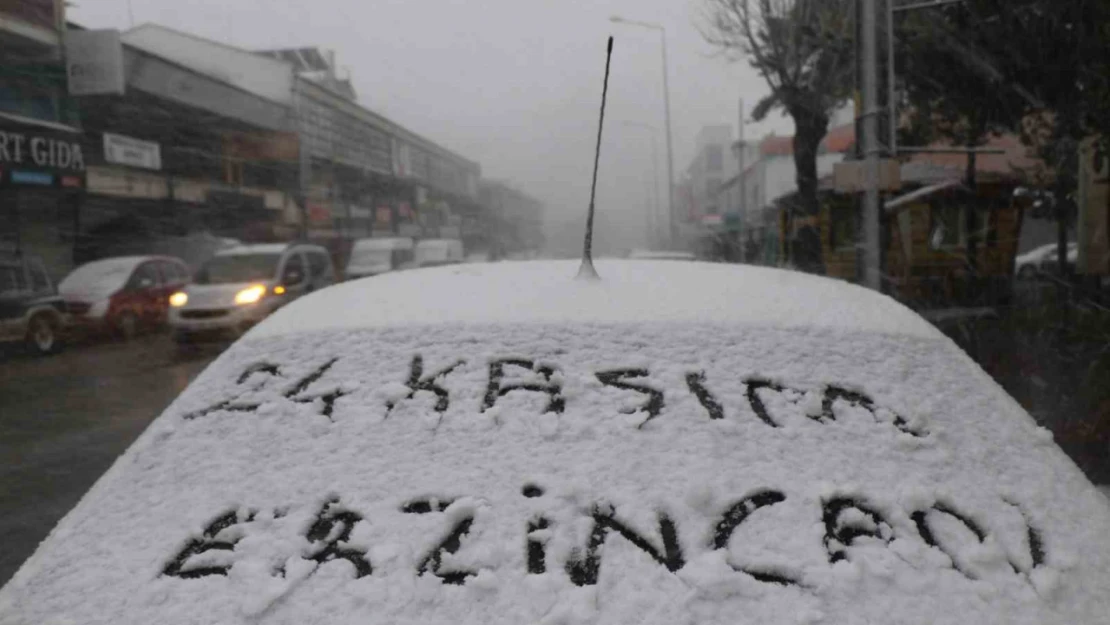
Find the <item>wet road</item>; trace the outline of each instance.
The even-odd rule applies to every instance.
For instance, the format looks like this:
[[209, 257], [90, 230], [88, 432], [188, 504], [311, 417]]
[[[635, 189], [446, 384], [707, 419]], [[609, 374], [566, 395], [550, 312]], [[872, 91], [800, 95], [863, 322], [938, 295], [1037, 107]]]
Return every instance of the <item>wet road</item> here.
[[46, 535], [145, 428], [220, 351], [212, 347], [181, 358], [165, 335], [143, 337], [129, 344], [105, 343], [71, 347], [57, 356], [37, 358], [6, 352], [0, 356], [0, 586], [5, 584]]

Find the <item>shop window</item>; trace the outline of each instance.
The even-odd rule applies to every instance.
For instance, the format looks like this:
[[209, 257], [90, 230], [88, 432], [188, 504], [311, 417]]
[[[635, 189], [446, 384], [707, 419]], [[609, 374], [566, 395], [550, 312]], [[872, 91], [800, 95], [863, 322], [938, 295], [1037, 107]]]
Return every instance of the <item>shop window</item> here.
[[857, 241], [859, 220], [855, 206], [833, 206], [830, 210], [829, 243], [831, 250], [844, 251], [854, 249]]
[[930, 207], [930, 233], [929, 240], [930, 246], [934, 249], [964, 245], [966, 238], [964, 212], [964, 206], [950, 203], [941, 204], [933, 203]]

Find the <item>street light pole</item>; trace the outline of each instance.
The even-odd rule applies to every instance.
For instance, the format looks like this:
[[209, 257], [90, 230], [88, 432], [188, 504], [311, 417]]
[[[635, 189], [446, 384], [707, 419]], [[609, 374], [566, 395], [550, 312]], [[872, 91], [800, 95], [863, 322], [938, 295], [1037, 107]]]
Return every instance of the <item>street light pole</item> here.
[[658, 188], [658, 170], [657, 137], [658, 129], [654, 126], [642, 122], [624, 121], [620, 125], [648, 130], [650, 134], [653, 184], [653, 192], [652, 196], [653, 204], [653, 208], [651, 218], [651, 244], [653, 245], [663, 238], [655, 221], [659, 219], [658, 211], [660, 206]]
[[668, 206], [667, 204], [670, 245], [675, 246], [677, 242], [676, 222], [674, 207], [674, 189], [672, 131], [670, 111], [669, 77], [665, 29], [662, 25], [625, 19], [618, 16], [612, 16], [610, 22], [640, 27], [658, 31], [661, 39], [663, 74], [664, 105], [667, 159]]

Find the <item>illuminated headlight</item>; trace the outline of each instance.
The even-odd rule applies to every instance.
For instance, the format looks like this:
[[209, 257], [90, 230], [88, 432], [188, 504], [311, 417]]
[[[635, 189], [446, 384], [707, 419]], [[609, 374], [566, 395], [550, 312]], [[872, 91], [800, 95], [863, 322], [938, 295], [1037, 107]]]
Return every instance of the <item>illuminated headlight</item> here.
[[169, 302], [170, 306], [175, 307], [181, 307], [185, 305], [188, 301], [188, 297], [186, 293], [180, 291], [172, 294], [169, 298]]
[[253, 304], [259, 301], [266, 293], [266, 287], [262, 285], [255, 285], [242, 290], [237, 293], [234, 300], [237, 305], [244, 305]]
[[105, 298], [92, 304], [87, 312], [87, 316], [99, 318], [105, 316], [108, 310], [110, 303], [110, 298]]

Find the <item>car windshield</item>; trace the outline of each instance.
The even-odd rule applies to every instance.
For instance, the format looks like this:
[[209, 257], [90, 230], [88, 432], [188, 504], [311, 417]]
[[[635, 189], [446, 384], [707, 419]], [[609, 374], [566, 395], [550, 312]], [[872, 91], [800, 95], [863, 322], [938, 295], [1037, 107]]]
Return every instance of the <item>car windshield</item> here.
[[278, 262], [281, 258], [281, 254], [257, 253], [236, 253], [238, 254], [219, 255], [214, 257], [203, 265], [196, 275], [194, 280], [198, 284], [218, 284], [241, 283], [274, 279]]

